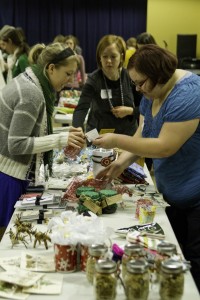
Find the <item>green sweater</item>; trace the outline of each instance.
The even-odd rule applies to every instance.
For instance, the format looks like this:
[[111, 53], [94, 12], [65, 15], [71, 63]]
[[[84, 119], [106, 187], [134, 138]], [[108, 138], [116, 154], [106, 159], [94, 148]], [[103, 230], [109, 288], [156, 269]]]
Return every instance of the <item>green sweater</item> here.
[[1, 143], [0, 152], [0, 172], [2, 172], [13, 177], [23, 180], [27, 179], [33, 157], [33, 154], [36, 154], [36, 183], [42, 157], [42, 153], [55, 148], [61, 148], [67, 146], [68, 136], [68, 132], [46, 135], [47, 124], [45, 99], [39, 81], [30, 68], [27, 68], [26, 71], [15, 78], [3, 88], [0, 94], [0, 139]]
[[25, 70], [29, 65], [28, 58], [27, 54], [24, 54], [20, 55], [15, 64], [13, 67], [12, 72], [12, 76], [13, 78], [17, 76], [21, 73], [25, 71]]

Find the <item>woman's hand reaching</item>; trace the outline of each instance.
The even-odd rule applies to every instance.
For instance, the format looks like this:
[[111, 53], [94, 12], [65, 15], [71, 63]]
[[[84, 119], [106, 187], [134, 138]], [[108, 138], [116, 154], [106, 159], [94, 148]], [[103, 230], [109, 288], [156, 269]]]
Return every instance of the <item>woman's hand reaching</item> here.
[[73, 127], [70, 127], [68, 139], [68, 145], [78, 149], [80, 149], [84, 147], [86, 143], [85, 136], [81, 127], [77, 128]]
[[96, 138], [93, 142], [94, 145], [102, 148], [108, 149], [115, 148], [116, 146], [116, 136], [118, 135], [111, 133], [107, 133], [102, 135], [100, 135], [97, 139]]
[[112, 179], [116, 178], [122, 173], [124, 169], [123, 165], [118, 162], [119, 161], [114, 161], [107, 167], [101, 171], [97, 174], [96, 179], [99, 179], [104, 180], [110, 182], [112, 181]]

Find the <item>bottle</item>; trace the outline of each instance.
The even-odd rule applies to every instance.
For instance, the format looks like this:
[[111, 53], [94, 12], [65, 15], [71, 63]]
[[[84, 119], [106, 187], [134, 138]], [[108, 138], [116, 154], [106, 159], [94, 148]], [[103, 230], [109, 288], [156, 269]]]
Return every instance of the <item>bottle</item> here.
[[149, 276], [148, 263], [144, 260], [131, 260], [127, 262], [127, 271], [125, 277], [124, 282], [126, 293], [127, 300], [147, 300], [149, 292]]
[[141, 245], [134, 243], [136, 244], [126, 244], [124, 248], [124, 253], [122, 257], [122, 279], [124, 279], [126, 274], [127, 270], [126, 271], [127, 262], [134, 259], [137, 260], [140, 258], [144, 259], [144, 254], [143, 247]]
[[117, 273], [117, 263], [111, 260], [98, 260], [96, 264], [95, 265], [95, 270], [96, 272], [94, 278], [94, 283], [95, 299], [98, 300], [114, 300], [116, 297], [117, 277], [116, 273]]
[[184, 287], [184, 281], [183, 266], [181, 262], [170, 259], [161, 262], [160, 279], [160, 286], [159, 293], [162, 300], [168, 300], [172, 299], [175, 300], [179, 300], [182, 298]]
[[158, 277], [160, 272], [161, 262], [170, 258], [172, 258], [173, 255], [177, 254], [176, 245], [171, 243], [166, 242], [162, 242], [158, 244], [157, 249], [158, 255], [155, 261], [156, 269]]
[[95, 265], [98, 260], [103, 258], [108, 249], [108, 247], [104, 244], [94, 244], [90, 246], [89, 247], [88, 252], [89, 254], [86, 265], [86, 276], [89, 282], [93, 284], [94, 275], [95, 271]]

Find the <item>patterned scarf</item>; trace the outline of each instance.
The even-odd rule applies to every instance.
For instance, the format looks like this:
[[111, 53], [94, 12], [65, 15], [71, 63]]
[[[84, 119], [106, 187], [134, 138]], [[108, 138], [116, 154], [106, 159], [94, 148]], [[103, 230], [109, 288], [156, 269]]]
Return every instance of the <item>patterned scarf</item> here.
[[[52, 117], [54, 109], [55, 99], [56, 101], [55, 92], [47, 77], [44, 75], [43, 70], [40, 66], [36, 65], [32, 65], [31, 68], [34, 73], [38, 79], [41, 85], [45, 100], [46, 104], [47, 122], [47, 134], [51, 134], [53, 133], [52, 122]], [[53, 155], [53, 149], [49, 151], [44, 153], [43, 162], [44, 160], [44, 165], [48, 165], [49, 170], [49, 174], [52, 175]]]

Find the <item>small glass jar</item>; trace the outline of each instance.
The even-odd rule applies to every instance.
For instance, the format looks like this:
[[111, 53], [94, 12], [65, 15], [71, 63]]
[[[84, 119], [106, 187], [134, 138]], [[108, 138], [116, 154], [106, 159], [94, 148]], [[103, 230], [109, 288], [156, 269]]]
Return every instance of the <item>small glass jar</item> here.
[[88, 249], [88, 253], [89, 253], [86, 265], [86, 276], [88, 280], [92, 285], [93, 283], [93, 282], [95, 271], [95, 265], [98, 260], [104, 258], [105, 253], [107, 252], [108, 248], [105, 244], [92, 244]]
[[96, 272], [94, 278], [94, 283], [95, 299], [98, 300], [114, 300], [116, 297], [117, 277], [116, 275], [117, 273], [117, 265], [114, 261], [110, 260], [99, 260], [95, 265], [95, 270]]
[[126, 244], [124, 248], [124, 253], [122, 257], [122, 277], [124, 280], [127, 270], [127, 262], [134, 259], [137, 260], [141, 258], [142, 259], [144, 259], [144, 250], [142, 246], [141, 245], [134, 243], [136, 244]]
[[161, 262], [160, 281], [160, 286], [159, 293], [162, 300], [171, 300], [171, 299], [175, 300], [179, 300], [182, 298], [184, 287], [184, 280], [183, 267], [181, 262], [170, 259]]
[[125, 276], [124, 282], [126, 293], [127, 300], [145, 300], [148, 298], [149, 290], [149, 278], [148, 263], [144, 260], [132, 260], [127, 262], [127, 272]]
[[158, 244], [157, 249], [158, 255], [156, 259], [155, 260], [155, 264], [156, 270], [158, 274], [158, 278], [159, 277], [160, 269], [162, 261], [164, 261], [170, 259], [173, 255], [177, 254], [176, 245], [171, 243], [166, 242], [162, 242]]

